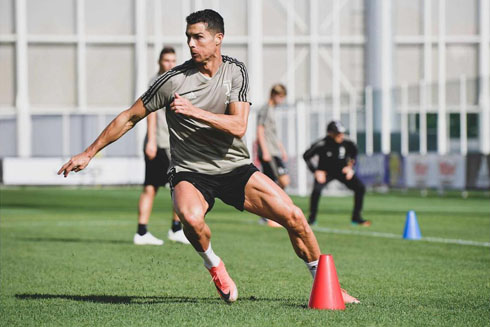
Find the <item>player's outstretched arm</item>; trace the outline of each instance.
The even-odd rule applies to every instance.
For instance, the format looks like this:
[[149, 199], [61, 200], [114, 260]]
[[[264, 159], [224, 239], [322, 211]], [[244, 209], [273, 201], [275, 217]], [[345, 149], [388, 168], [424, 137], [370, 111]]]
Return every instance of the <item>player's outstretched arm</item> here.
[[247, 102], [233, 102], [228, 105], [228, 114], [217, 114], [206, 111], [196, 107], [187, 99], [175, 94], [174, 100], [170, 105], [170, 109], [176, 113], [184, 115], [198, 120], [210, 126], [232, 135], [238, 138], [242, 138], [244, 136], [247, 129], [248, 118], [250, 109], [250, 104]]
[[71, 171], [77, 172], [83, 170], [89, 163], [92, 158], [101, 150], [106, 146], [120, 138], [122, 136], [133, 127], [137, 122], [145, 117], [148, 113], [144, 106], [142, 101], [139, 98], [133, 105], [132, 107], [122, 112], [109, 124], [92, 144], [83, 152], [72, 157], [68, 162], [64, 164], [58, 172], [58, 175], [63, 174], [66, 178]]

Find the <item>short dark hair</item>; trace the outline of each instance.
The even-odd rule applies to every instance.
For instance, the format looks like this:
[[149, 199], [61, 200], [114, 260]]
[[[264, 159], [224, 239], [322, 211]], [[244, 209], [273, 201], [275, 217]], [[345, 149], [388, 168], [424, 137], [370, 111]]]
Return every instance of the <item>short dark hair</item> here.
[[203, 23], [207, 25], [205, 29], [214, 31], [216, 33], [222, 33], [224, 36], [224, 23], [223, 19], [221, 15], [215, 11], [210, 9], [205, 9], [203, 10], [197, 11], [193, 13], [186, 17], [186, 21], [188, 25], [199, 23]]
[[176, 53], [174, 48], [169, 46], [165, 46], [161, 51], [160, 53], [159, 60], [161, 60], [164, 55], [169, 53], [173, 54], [177, 54]]

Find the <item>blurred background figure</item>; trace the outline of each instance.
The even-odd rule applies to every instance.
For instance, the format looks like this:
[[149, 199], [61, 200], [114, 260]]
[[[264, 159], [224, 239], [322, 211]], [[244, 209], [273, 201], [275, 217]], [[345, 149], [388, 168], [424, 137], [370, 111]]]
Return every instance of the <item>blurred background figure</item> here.
[[[169, 167], [170, 159], [170, 152], [169, 135], [168, 128], [165, 116], [165, 110], [159, 110], [152, 113], [147, 116], [147, 134], [145, 140], [144, 150], [145, 162], [145, 176], [144, 187], [139, 199], [138, 210], [138, 228], [133, 240], [135, 245], [163, 245], [164, 241], [155, 237], [149, 232], [147, 227], [152, 210], [154, 199], [160, 186], [165, 186], [168, 182], [167, 171]], [[174, 48], [170, 47], [164, 47], [161, 52], [158, 60], [159, 68], [158, 74], [150, 81], [150, 87], [158, 76], [172, 69], [176, 64], [176, 54]], [[167, 235], [170, 240], [186, 244], [190, 244], [183, 232], [181, 223], [174, 209], [171, 228]]]
[[[276, 84], [271, 88], [269, 100], [259, 111], [257, 119], [257, 132], [258, 154], [262, 169], [262, 172], [284, 189], [289, 185], [290, 181], [286, 165], [288, 157], [283, 145], [278, 136], [276, 126], [275, 108], [280, 105], [285, 101], [287, 95], [287, 91], [285, 86], [281, 84]], [[279, 227], [281, 226], [272, 221], [261, 218], [261, 222], [266, 222], [273, 227]]]
[[[332, 180], [338, 180], [350, 189], [354, 191], [354, 206], [351, 219], [353, 225], [371, 226], [371, 222], [362, 218], [361, 213], [365, 191], [365, 187], [361, 180], [356, 176], [354, 169], [355, 161], [358, 151], [356, 146], [352, 141], [345, 139], [345, 127], [338, 121], [331, 121], [327, 127], [327, 136], [316, 142], [304, 153], [303, 157], [306, 162], [309, 169], [314, 175], [314, 185], [310, 200], [310, 204], [309, 225], [315, 225], [319, 201], [323, 188]], [[318, 156], [318, 163], [316, 166], [312, 160], [314, 156]]]

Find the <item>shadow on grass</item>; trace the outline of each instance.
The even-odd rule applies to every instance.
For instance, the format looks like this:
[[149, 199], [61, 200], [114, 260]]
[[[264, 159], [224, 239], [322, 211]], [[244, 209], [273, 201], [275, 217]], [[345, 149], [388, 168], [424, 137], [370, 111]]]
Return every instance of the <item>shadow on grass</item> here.
[[92, 239], [70, 238], [43, 237], [35, 237], [31, 238], [27, 237], [20, 237], [16, 239], [18, 240], [32, 242], [51, 242], [74, 243], [95, 243], [118, 244], [132, 244], [132, 242], [131, 241], [123, 240], [110, 240]]
[[[108, 304], [150, 304], [173, 303], [185, 303], [208, 304], [225, 303], [217, 297], [202, 298], [179, 296], [130, 296], [108, 295], [78, 295], [56, 294], [35, 294], [16, 294], [15, 297], [21, 300], [43, 300], [56, 299]], [[245, 298], [239, 298], [237, 302], [272, 302], [281, 303], [286, 306], [297, 308], [307, 308], [307, 306], [303, 304], [294, 303], [295, 301], [291, 299], [282, 299], [278, 298], [274, 299], [268, 298], [257, 298], [253, 296]]]

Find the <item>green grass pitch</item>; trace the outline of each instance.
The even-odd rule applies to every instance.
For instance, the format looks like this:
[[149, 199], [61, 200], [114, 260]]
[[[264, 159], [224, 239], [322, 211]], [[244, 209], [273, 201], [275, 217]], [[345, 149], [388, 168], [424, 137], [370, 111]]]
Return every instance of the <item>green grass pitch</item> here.
[[[0, 326], [106, 326], [428, 326], [490, 326], [490, 205], [488, 193], [471, 193], [469, 198], [463, 199], [457, 194], [421, 196], [417, 193], [366, 194], [364, 216], [374, 222], [371, 228], [351, 226], [349, 220], [353, 197], [321, 199], [316, 235], [323, 253], [333, 254], [341, 286], [360, 299], [362, 304], [347, 306], [346, 311], [321, 311], [306, 308], [313, 280], [302, 261], [295, 256], [285, 231], [260, 225], [256, 216], [240, 212], [219, 202], [206, 219], [212, 231], [213, 249], [224, 261], [239, 290], [239, 300], [230, 306], [220, 300], [201, 259], [191, 247], [170, 242], [165, 237], [170, 224], [170, 199], [167, 188], [159, 193], [149, 226], [152, 233], [166, 240], [163, 246], [134, 246], [131, 241], [136, 229], [137, 204], [140, 188], [1, 188], [0, 194]], [[415, 210], [423, 237], [437, 237], [436, 241], [409, 241], [401, 239], [406, 213], [410, 209]], [[293, 201], [305, 211], [308, 206], [308, 198], [294, 197]], [[442, 239], [474, 241], [475, 245], [444, 243]]]

